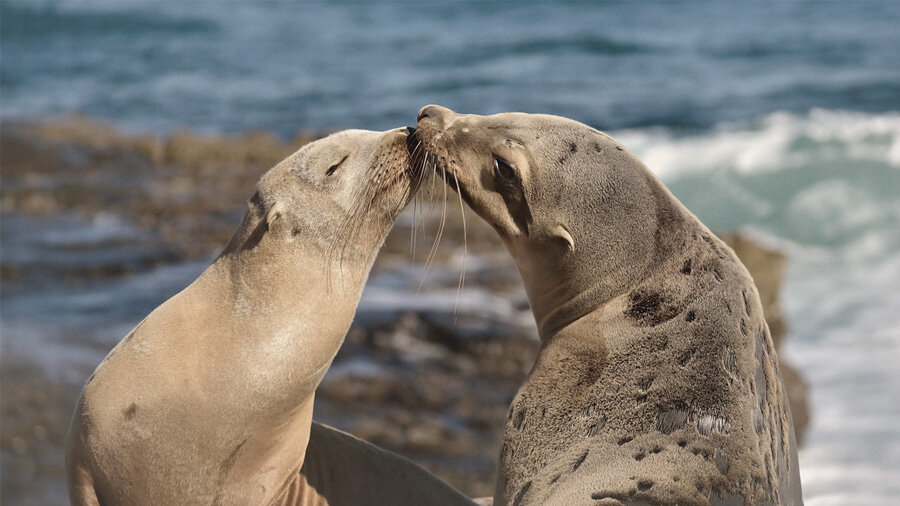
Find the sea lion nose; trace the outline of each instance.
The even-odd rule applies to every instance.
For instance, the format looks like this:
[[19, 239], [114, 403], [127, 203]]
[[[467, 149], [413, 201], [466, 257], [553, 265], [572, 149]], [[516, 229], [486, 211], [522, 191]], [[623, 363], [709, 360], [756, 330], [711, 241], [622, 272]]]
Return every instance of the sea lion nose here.
[[449, 117], [453, 114], [453, 111], [447, 108], [437, 105], [427, 105], [418, 112], [417, 121], [420, 122], [426, 119], [429, 119], [442, 125], [446, 120]]

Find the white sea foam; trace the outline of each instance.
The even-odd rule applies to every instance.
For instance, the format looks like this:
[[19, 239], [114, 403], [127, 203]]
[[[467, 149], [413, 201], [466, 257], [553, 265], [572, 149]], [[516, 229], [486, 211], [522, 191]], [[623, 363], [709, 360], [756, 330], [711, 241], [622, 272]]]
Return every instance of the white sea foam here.
[[802, 257], [794, 257], [783, 298], [791, 330], [783, 352], [787, 359], [799, 367], [810, 386], [812, 419], [805, 446], [800, 455], [800, 467], [807, 504], [887, 504], [900, 495], [900, 485], [894, 477], [900, 474], [900, 426], [895, 422], [900, 416], [900, 323], [900, 292], [896, 287], [900, 277], [900, 257], [895, 256], [876, 262], [864, 261], [853, 264], [850, 257], [837, 255], [829, 261], [815, 260], [805, 262]]
[[666, 129], [637, 129], [612, 132], [614, 136], [662, 178], [667, 178], [681, 173], [730, 170], [745, 174], [766, 171], [778, 171], [806, 165], [817, 160], [848, 160], [884, 163], [894, 168], [900, 168], [900, 113], [873, 114], [815, 109], [804, 115], [775, 112], [755, 121], [722, 124], [705, 133], [683, 136]]

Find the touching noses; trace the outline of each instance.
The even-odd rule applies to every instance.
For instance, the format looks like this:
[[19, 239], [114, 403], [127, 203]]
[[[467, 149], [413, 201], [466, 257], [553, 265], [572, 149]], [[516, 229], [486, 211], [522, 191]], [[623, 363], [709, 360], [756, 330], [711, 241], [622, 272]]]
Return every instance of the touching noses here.
[[454, 114], [452, 110], [438, 105], [427, 105], [419, 111], [417, 118], [417, 122], [430, 121], [435, 123], [435, 127], [439, 130], [445, 127], [450, 117]]

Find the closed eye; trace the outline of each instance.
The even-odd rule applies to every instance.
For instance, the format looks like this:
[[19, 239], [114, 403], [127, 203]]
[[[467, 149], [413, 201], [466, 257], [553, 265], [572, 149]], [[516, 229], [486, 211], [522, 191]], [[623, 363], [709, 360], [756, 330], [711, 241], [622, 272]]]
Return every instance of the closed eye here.
[[331, 176], [346, 160], [349, 156], [349, 155], [350, 154], [346, 155], [337, 163], [328, 168], [326, 172], [326, 176]]
[[517, 173], [515, 167], [501, 158], [495, 156], [493, 157], [494, 175], [500, 180], [507, 183], [515, 181]]

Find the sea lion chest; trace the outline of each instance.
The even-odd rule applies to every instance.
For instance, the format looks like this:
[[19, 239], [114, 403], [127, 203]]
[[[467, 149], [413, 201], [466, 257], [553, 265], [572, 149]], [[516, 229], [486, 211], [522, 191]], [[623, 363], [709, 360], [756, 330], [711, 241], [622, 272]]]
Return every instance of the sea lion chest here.
[[[330, 363], [336, 345], [326, 352], [324, 342], [341, 339], [346, 328], [328, 323], [309, 325], [306, 319], [315, 318], [316, 304], [307, 304], [307, 313], [295, 312], [286, 319], [287, 307], [255, 307], [247, 301], [238, 301], [202, 278], [157, 308], [114, 349], [86, 385], [82, 402], [85, 431], [101, 492], [105, 481], [127, 503], [129, 497], [142, 497], [158, 504], [179, 500], [164, 492], [190, 490], [192, 497], [235, 503], [254, 503], [271, 496], [298, 467], [308, 436], [308, 426], [297, 427], [295, 422], [311, 415], [312, 392]], [[166, 462], [166, 466], [147, 465], [153, 462]], [[208, 298], [209, 293], [227, 294]]]
[[534, 368], [511, 405], [502, 451], [497, 494], [509, 504], [590, 504], [603, 499], [628, 503], [663, 503], [704, 504], [735, 499], [777, 503], [790, 475], [791, 434], [775, 353], [752, 280], [736, 259], [725, 248], [685, 248], [685, 258], [670, 259], [661, 270], [627, 293], [545, 341]]

